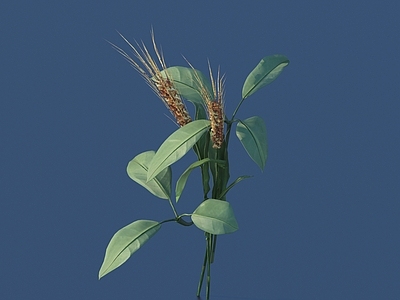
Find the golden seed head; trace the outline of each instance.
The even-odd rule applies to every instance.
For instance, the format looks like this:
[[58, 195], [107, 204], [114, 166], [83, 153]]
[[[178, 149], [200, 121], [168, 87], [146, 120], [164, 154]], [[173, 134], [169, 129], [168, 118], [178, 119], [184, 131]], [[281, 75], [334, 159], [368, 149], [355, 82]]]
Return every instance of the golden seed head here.
[[152, 30], [151, 34], [154, 51], [161, 68], [158, 65], [157, 61], [152, 58], [146, 46], [142, 42], [142, 48], [137, 42], [137, 46], [140, 52], [124, 37], [120, 34], [124, 40], [132, 49], [136, 58], [140, 63], [142, 67], [123, 50], [113, 44], [112, 45], [141, 75], [156, 94], [163, 102], [171, 112], [179, 126], [183, 126], [192, 121], [187, 109], [182, 99], [173, 85], [172, 81], [169, 79], [167, 74], [160, 73], [167, 68], [163, 55], [158, 49], [155, 42], [154, 32]]
[[[224, 76], [220, 76], [219, 68], [216, 80], [214, 80], [210, 63], [209, 66], [209, 72], [212, 85], [212, 95], [210, 95], [209, 91], [195, 71], [195, 78], [197, 82], [198, 86], [198, 90], [202, 98], [207, 111], [208, 117], [210, 121], [211, 127], [211, 139], [213, 143], [213, 147], [218, 149], [221, 147], [224, 140], [224, 84]], [[187, 61], [190, 67], [195, 70], [193, 66]]]
[[213, 144], [213, 148], [220, 148], [224, 140], [224, 109], [223, 105], [224, 93], [224, 75], [221, 78], [219, 68], [217, 76], [215, 82], [213, 77], [211, 68], [209, 65], [210, 80], [211, 78], [214, 99], [206, 101], [207, 106], [208, 114], [211, 124], [211, 137]]
[[219, 149], [221, 146], [224, 140], [224, 129], [223, 108], [222, 103], [215, 101], [211, 101], [213, 102], [208, 102], [208, 105], [207, 105], [209, 117], [211, 124], [211, 137], [213, 144], [213, 148], [215, 148]]

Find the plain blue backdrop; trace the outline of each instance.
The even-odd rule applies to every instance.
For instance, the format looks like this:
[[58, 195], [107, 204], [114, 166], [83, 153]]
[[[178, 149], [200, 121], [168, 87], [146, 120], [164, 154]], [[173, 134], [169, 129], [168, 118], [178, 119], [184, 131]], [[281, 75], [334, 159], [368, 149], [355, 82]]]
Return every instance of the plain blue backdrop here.
[[[183, 55], [198, 69], [207, 72], [207, 59], [226, 74], [226, 109], [229, 116], [240, 99], [242, 85], [247, 75], [264, 55], [285, 54], [292, 62], [275, 82], [248, 98], [237, 116], [243, 119], [257, 114], [265, 120], [268, 132], [269, 154], [266, 170], [262, 174], [233, 136], [230, 152], [232, 178], [242, 175], [255, 175], [240, 183], [228, 196], [239, 223], [240, 231], [220, 238], [212, 271], [212, 299], [297, 299], [400, 299], [400, 203], [399, 141], [400, 131], [400, 74], [399, 1], [149, 1], [4, 1], [0, 6], [1, 50], [0, 67], [0, 158], [0, 299], [194, 299], [204, 251], [204, 237], [200, 230], [168, 223], [124, 265], [99, 281], [97, 277], [107, 243], [117, 230], [137, 219], [165, 220], [172, 216], [169, 206], [129, 179], [125, 171], [128, 161], [141, 152], [156, 148], [177, 127], [168, 119], [169, 113], [140, 77], [105, 40], [127, 49], [117, 30], [129, 39], [150, 43], [150, 28], [154, 28], [157, 41], [162, 47], [168, 65], [186, 65]], [[179, 212], [191, 212], [201, 200], [200, 179], [196, 171], [177, 207]], [[174, 168], [174, 179], [194, 158], [192, 154]]]

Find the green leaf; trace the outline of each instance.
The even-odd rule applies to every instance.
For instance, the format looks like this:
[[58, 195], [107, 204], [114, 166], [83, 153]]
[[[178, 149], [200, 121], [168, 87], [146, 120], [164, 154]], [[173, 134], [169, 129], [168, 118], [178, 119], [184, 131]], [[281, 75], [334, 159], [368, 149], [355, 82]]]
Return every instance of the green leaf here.
[[239, 177], [227, 187], [219, 197], [220, 198], [222, 199], [228, 192], [231, 188], [232, 188], [238, 183], [244, 179], [250, 178], [254, 176], [244, 175], [243, 175]]
[[191, 102], [192, 102], [195, 107], [195, 120], [206, 119], [207, 119], [207, 114], [204, 105], [197, 102], [197, 101], [187, 100]]
[[233, 210], [229, 203], [225, 201], [214, 199], [208, 199], [201, 203], [193, 213], [191, 217], [194, 224], [200, 229], [206, 232], [217, 235], [222, 234], [233, 233], [238, 229], [238, 225], [234, 215]]
[[154, 195], [162, 199], [170, 199], [171, 195], [172, 175], [172, 171], [170, 167], [163, 169], [156, 177], [149, 181], [147, 181], [147, 177], [148, 167], [155, 155], [155, 151], [147, 151], [138, 155], [129, 162], [127, 168], [127, 172], [129, 177], [136, 182], [145, 188]]
[[176, 201], [177, 203], [182, 193], [190, 174], [195, 168], [200, 166], [211, 161], [225, 166], [226, 162], [222, 160], [214, 160], [207, 158], [206, 158], [199, 161], [197, 161], [191, 164], [182, 174], [178, 180], [176, 186], [176, 191], [175, 193], [176, 197]]
[[227, 166], [221, 166], [214, 163], [210, 163], [210, 170], [212, 174], [213, 180], [212, 198], [220, 199], [225, 201], [227, 199], [219, 197], [223, 192], [226, 187], [230, 177], [229, 168], [229, 163], [227, 155], [227, 148], [226, 150], [227, 145], [225, 141], [224, 141], [219, 149], [213, 148], [210, 142], [209, 151], [209, 157], [216, 159], [223, 160], [227, 162]]
[[182, 127], [177, 130], [166, 139], [160, 147], [156, 153], [149, 166], [147, 177], [148, 182], [156, 176], [164, 169], [178, 160], [183, 157], [210, 127], [210, 120], [195, 120]]
[[120, 266], [129, 259], [132, 254], [138, 250], [161, 228], [161, 224], [157, 222], [149, 220], [138, 220], [124, 227], [115, 233], [108, 245], [106, 249], [105, 257], [99, 272], [99, 279]]
[[173, 66], [161, 71], [162, 75], [167, 77], [172, 80], [174, 87], [182, 97], [193, 102], [196, 102], [200, 104], [204, 104], [203, 98], [201, 95], [201, 90], [200, 85], [204, 86], [210, 95], [213, 95], [212, 91], [212, 87], [210, 82], [208, 78], [201, 72], [192, 68], [185, 67], [179, 66]]
[[262, 170], [264, 169], [267, 157], [267, 137], [266, 129], [265, 125], [263, 121], [260, 117], [255, 116], [244, 120], [240, 120], [237, 125], [236, 130], [236, 134], [248, 154], [253, 160], [260, 168]]
[[259, 63], [250, 73], [246, 79], [242, 91], [242, 99], [247, 98], [258, 90], [274, 81], [283, 70], [289, 63], [289, 61], [287, 57], [283, 55], [273, 55], [264, 57]]

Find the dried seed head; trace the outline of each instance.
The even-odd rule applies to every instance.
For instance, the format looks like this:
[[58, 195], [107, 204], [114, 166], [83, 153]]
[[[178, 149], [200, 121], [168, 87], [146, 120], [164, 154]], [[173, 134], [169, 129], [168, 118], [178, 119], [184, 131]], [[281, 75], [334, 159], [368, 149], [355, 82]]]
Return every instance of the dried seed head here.
[[223, 142], [224, 138], [224, 131], [223, 133], [224, 128], [223, 109], [221, 103], [216, 101], [212, 101], [207, 103], [208, 112], [210, 121], [211, 121], [211, 137], [213, 144], [213, 148], [220, 148]]
[[[197, 72], [194, 73], [198, 86], [198, 90], [202, 98], [207, 111], [211, 126], [211, 139], [213, 143], [213, 147], [218, 149], [221, 147], [224, 140], [224, 84], [224, 76], [220, 76], [220, 72], [218, 67], [218, 72], [216, 80], [214, 80], [211, 67], [209, 62], [209, 72], [212, 85], [212, 96], [209, 91], [197, 73]], [[193, 66], [186, 60], [190, 67], [195, 70]]]
[[220, 73], [218, 68], [218, 73], [216, 81], [214, 81], [211, 69], [211, 67], [209, 67], [211, 82], [212, 80], [212, 85], [214, 97], [214, 101], [208, 101], [207, 106], [209, 118], [211, 122], [211, 138], [213, 142], [213, 148], [220, 148], [224, 140], [224, 112], [223, 108], [224, 88], [224, 77], [220, 77]]
[[173, 82], [169, 79], [167, 74], [162, 75], [161, 71], [167, 69], [163, 55], [158, 49], [155, 42], [154, 32], [152, 30], [151, 34], [153, 47], [159, 63], [161, 67], [161, 70], [156, 61], [151, 56], [143, 42], [141, 47], [137, 42], [137, 46], [140, 52], [124, 37], [120, 34], [124, 40], [132, 49], [137, 59], [140, 63], [142, 67], [123, 50], [113, 44], [111, 44], [141, 75], [156, 94], [163, 102], [171, 112], [179, 126], [183, 126], [192, 121], [191, 118], [183, 101], [177, 91], [173, 86]]

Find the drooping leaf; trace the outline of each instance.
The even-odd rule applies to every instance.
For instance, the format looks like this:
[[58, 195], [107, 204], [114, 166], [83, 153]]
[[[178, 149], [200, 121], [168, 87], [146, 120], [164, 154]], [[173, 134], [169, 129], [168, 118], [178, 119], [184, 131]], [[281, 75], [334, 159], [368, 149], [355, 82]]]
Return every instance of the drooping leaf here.
[[191, 164], [182, 174], [178, 180], [176, 186], [176, 190], [175, 194], [176, 196], [176, 202], [178, 202], [181, 195], [188, 179], [191, 173], [195, 168], [200, 166], [211, 161], [212, 162], [217, 163], [222, 165], [226, 164], [226, 162], [222, 160], [212, 160], [208, 158], [206, 158], [199, 161], [197, 161]]
[[246, 79], [243, 86], [242, 93], [242, 99], [247, 98], [258, 90], [274, 81], [283, 70], [289, 63], [289, 61], [287, 57], [283, 55], [273, 55], [264, 57], [259, 63], [250, 73]]
[[203, 73], [198, 70], [186, 67], [178, 66], [174, 66], [166, 69], [161, 72], [162, 75], [166, 75], [170, 79], [173, 81], [173, 85], [181, 96], [186, 99], [200, 104], [204, 103], [200, 90], [200, 86], [203, 85], [211, 96], [212, 94], [212, 87], [210, 81]]
[[130, 178], [145, 188], [154, 195], [162, 199], [170, 199], [171, 195], [172, 177], [172, 171], [170, 167], [168, 167], [161, 171], [156, 177], [149, 181], [147, 181], [147, 177], [148, 167], [150, 163], [155, 155], [155, 151], [147, 151], [138, 155], [131, 160], [128, 164], [127, 169], [127, 173]]
[[244, 179], [251, 178], [252, 176], [247, 175], [243, 175], [239, 177], [227, 187], [219, 197], [220, 198], [224, 197], [231, 188], [232, 188], [238, 183]]
[[265, 125], [263, 121], [260, 117], [255, 116], [244, 120], [239, 121], [236, 128], [236, 134], [248, 154], [259, 167], [262, 171], [266, 163], [267, 155], [267, 138], [266, 129]]
[[159, 174], [162, 170], [169, 166], [184, 156], [201, 137], [210, 127], [210, 120], [195, 120], [180, 128], [170, 135], [163, 143], [157, 151], [150, 164], [148, 169], [147, 180], [149, 181]]
[[129, 259], [132, 254], [138, 250], [161, 228], [161, 224], [157, 222], [149, 220], [138, 220], [124, 227], [115, 233], [111, 239], [106, 249], [105, 257], [99, 272], [99, 279], [120, 266]]
[[207, 199], [201, 203], [193, 213], [191, 217], [194, 224], [200, 229], [206, 232], [217, 235], [222, 234], [233, 233], [238, 229], [238, 225], [234, 215], [233, 210], [230, 204], [226, 201], [219, 200], [215, 199]]

